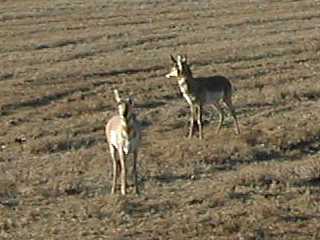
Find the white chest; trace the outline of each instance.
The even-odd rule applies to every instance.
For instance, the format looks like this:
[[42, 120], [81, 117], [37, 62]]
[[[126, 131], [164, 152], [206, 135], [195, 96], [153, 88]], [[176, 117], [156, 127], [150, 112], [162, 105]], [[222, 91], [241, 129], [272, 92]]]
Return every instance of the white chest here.
[[120, 137], [118, 133], [118, 131], [112, 130], [110, 133], [110, 140], [109, 140], [111, 144], [117, 147], [119, 142], [120, 142], [120, 138], [119, 140]]
[[138, 132], [132, 137], [130, 137], [127, 135], [120, 134], [122, 133], [118, 131], [111, 131], [110, 138], [110, 144], [111, 144], [117, 148], [118, 150], [122, 149], [122, 150], [127, 156], [130, 152], [131, 153], [138, 148], [140, 140], [140, 136]]
[[192, 105], [192, 101], [193, 103], [192, 99], [193, 97], [185, 93], [183, 93], [184, 98], [185, 98], [189, 105]]
[[179, 80], [178, 81], [179, 87], [182, 93], [186, 93], [188, 90], [188, 86], [185, 80], [186, 79], [181, 79]]
[[189, 92], [188, 86], [187, 84], [185, 80], [186, 79], [182, 79], [178, 81], [179, 87], [181, 92], [188, 103], [189, 104], [190, 104], [191, 106], [193, 97]]

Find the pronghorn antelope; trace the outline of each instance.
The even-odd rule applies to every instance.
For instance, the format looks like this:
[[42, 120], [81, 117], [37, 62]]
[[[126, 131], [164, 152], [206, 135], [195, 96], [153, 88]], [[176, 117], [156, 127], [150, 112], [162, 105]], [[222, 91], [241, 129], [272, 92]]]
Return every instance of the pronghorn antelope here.
[[178, 55], [176, 60], [171, 54], [171, 59], [173, 62], [173, 66], [170, 72], [165, 76], [169, 78], [173, 77], [177, 78], [180, 90], [190, 107], [191, 112], [189, 133], [188, 137], [191, 138], [193, 135], [195, 120], [198, 127], [199, 133], [199, 137], [201, 140], [203, 136], [202, 131], [202, 109], [204, 104], [211, 104], [219, 111], [220, 119], [219, 125], [217, 129], [217, 133], [221, 129], [224, 119], [224, 114], [222, 108], [219, 103], [221, 99], [229, 109], [234, 120], [236, 134], [240, 134], [240, 131], [237, 119], [232, 102], [232, 86], [229, 80], [222, 76], [203, 77], [195, 78], [193, 76], [186, 57]]
[[[118, 91], [114, 89], [115, 99], [117, 104], [118, 110], [119, 115], [113, 116], [108, 122], [105, 129], [107, 141], [109, 145], [110, 152], [113, 164], [113, 180], [111, 193], [114, 194], [116, 191], [116, 189], [118, 174], [120, 174], [121, 182], [121, 194], [124, 195], [126, 194], [127, 182], [127, 167], [126, 159], [131, 152], [133, 155], [133, 167], [132, 171], [134, 178], [135, 190], [137, 194], [139, 193], [138, 189], [137, 176], [137, 162], [138, 150], [140, 139], [140, 129], [139, 124], [133, 111], [133, 102], [130, 96], [126, 99], [120, 98]], [[116, 159], [116, 152], [118, 152], [119, 160]]]

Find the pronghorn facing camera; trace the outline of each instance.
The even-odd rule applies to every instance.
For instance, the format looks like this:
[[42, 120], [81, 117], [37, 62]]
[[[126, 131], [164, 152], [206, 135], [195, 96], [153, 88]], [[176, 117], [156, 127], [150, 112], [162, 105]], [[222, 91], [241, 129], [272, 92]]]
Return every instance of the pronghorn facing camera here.
[[221, 99], [226, 105], [230, 111], [234, 121], [236, 134], [240, 133], [238, 122], [232, 102], [232, 86], [230, 81], [226, 78], [222, 76], [202, 77], [194, 78], [186, 57], [178, 55], [176, 59], [171, 55], [171, 59], [173, 63], [173, 66], [171, 70], [166, 76], [168, 78], [175, 77], [178, 81], [179, 87], [183, 95], [190, 107], [191, 112], [189, 133], [188, 137], [191, 138], [194, 132], [195, 122], [198, 126], [199, 133], [199, 137], [201, 140], [203, 136], [202, 131], [202, 109], [204, 104], [212, 104], [219, 112], [220, 118], [219, 125], [217, 129], [217, 133], [221, 129], [224, 119], [224, 114], [220, 102]]
[[[113, 177], [112, 188], [111, 192], [113, 195], [116, 191], [116, 188], [118, 176], [120, 173], [121, 189], [121, 194], [125, 196], [127, 189], [127, 164], [126, 162], [129, 154], [132, 153], [133, 155], [133, 167], [132, 171], [134, 178], [135, 190], [137, 194], [139, 193], [138, 189], [137, 176], [137, 165], [138, 149], [140, 141], [140, 129], [139, 124], [133, 111], [133, 102], [131, 97], [124, 99], [119, 96], [119, 92], [116, 90], [114, 90], [115, 98], [117, 105], [118, 111], [118, 115], [112, 117], [108, 122], [105, 129], [107, 141], [109, 146], [111, 156], [113, 164]], [[118, 153], [119, 160], [116, 157], [116, 153]]]

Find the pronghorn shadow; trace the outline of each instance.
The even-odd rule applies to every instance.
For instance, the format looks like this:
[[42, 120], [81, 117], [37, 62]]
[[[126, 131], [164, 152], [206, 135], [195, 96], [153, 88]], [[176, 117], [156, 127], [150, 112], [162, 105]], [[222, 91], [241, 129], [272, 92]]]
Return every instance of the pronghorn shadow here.
[[264, 102], [257, 102], [255, 103], [247, 103], [244, 105], [238, 107], [237, 109], [245, 109], [249, 108], [251, 109], [253, 108], [268, 107], [274, 106], [274, 103]]
[[315, 177], [315, 178], [306, 179], [300, 180], [296, 182], [293, 183], [294, 186], [301, 187], [306, 187], [319, 188], [320, 190], [320, 179], [319, 177]]
[[127, 214], [134, 215], [139, 215], [148, 213], [152, 212], [152, 214], [156, 214], [159, 213], [163, 214], [171, 210], [173, 206], [169, 203], [166, 201], [158, 201], [156, 202], [147, 202], [149, 203], [143, 202], [128, 202], [128, 204], [125, 211], [126, 211]]
[[163, 183], [173, 183], [180, 180], [190, 180], [190, 176], [186, 174], [176, 175], [171, 174], [167, 173], [165, 173], [165, 174], [153, 176], [149, 177], [153, 180]]
[[141, 129], [143, 130], [153, 125], [152, 122], [144, 119], [140, 119], [139, 121]]

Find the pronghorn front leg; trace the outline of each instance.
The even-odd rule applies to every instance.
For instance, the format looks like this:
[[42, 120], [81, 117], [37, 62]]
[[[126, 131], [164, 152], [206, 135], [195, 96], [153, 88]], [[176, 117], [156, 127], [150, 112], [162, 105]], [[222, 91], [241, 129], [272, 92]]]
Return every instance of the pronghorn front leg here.
[[137, 168], [137, 163], [138, 151], [134, 151], [133, 154], [133, 166], [132, 173], [134, 177], [135, 187], [136, 194], [139, 194], [138, 183]]
[[194, 104], [190, 104], [190, 122], [189, 133], [188, 138], [191, 138], [193, 135], [194, 126], [195, 116], [195, 109], [193, 105]]
[[199, 139], [202, 139], [203, 138], [202, 127], [202, 109], [200, 104], [197, 104], [196, 107], [196, 112], [197, 122], [199, 133]]
[[118, 164], [116, 158], [116, 149], [112, 146], [110, 146], [110, 151], [112, 160], [113, 168], [113, 180], [112, 185], [111, 194], [114, 194], [116, 190], [116, 186], [118, 174], [118, 168], [117, 170]]
[[120, 163], [121, 167], [121, 193], [122, 195], [126, 195], [127, 175], [126, 170], [125, 155], [122, 149], [119, 152]]

